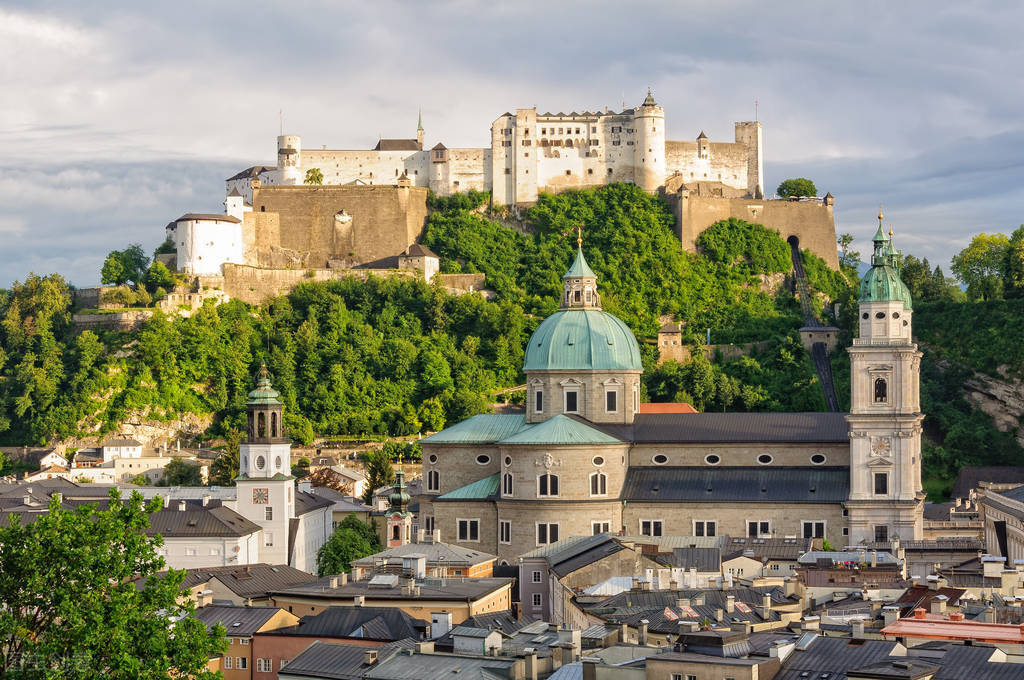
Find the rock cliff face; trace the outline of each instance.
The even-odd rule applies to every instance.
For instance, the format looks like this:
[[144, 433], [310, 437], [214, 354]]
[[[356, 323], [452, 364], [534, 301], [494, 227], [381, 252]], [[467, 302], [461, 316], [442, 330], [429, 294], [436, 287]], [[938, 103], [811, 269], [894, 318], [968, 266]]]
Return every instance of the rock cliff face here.
[[1004, 432], [1017, 431], [1016, 440], [1024, 446], [1024, 431], [1020, 429], [1022, 415], [1024, 417], [1024, 383], [1020, 379], [1007, 377], [1005, 367], [999, 367], [1002, 377], [998, 378], [983, 374], [975, 373], [973, 378], [964, 384], [965, 396], [972, 405], [989, 415], [998, 429]]
[[[214, 420], [212, 414], [201, 416], [194, 414], [180, 414], [176, 420], [162, 421], [149, 418], [144, 414], [132, 412], [119, 424], [116, 435], [135, 439], [142, 443], [146, 450], [162, 446], [166, 443], [173, 449], [180, 438], [182, 446], [193, 446], [196, 439], [205, 433]], [[100, 445], [103, 438], [92, 437], [70, 438], [54, 444], [58, 447], [81, 448]]]

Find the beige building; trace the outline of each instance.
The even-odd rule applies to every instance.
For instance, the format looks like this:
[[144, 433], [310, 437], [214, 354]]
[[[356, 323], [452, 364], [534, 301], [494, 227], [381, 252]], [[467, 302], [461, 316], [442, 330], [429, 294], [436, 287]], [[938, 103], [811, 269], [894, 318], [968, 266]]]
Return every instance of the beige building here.
[[655, 537], [668, 535], [822, 539], [836, 546], [895, 537], [918, 541], [923, 531], [920, 451], [919, 354], [911, 341], [911, 300], [898, 274], [898, 256], [881, 230], [870, 269], [861, 288], [862, 332], [852, 348], [853, 410], [849, 413], [643, 413], [638, 400], [642, 366], [637, 341], [625, 323], [602, 310], [596, 278], [580, 250], [565, 278], [560, 310], [542, 322], [528, 341], [523, 368], [527, 382], [526, 413], [475, 416], [422, 440], [425, 492], [421, 499], [421, 524], [428, 530], [439, 529], [444, 540], [498, 555], [500, 562], [513, 563], [520, 555], [570, 536], [616, 533]]

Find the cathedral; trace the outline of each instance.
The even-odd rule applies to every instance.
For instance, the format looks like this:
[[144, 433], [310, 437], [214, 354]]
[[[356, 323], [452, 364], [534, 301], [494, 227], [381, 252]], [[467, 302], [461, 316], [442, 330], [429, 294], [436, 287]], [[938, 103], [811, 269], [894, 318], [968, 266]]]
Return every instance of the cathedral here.
[[838, 547], [870, 541], [923, 538], [919, 387], [920, 354], [912, 340], [912, 299], [899, 274], [899, 256], [879, 222], [870, 269], [859, 290], [859, 335], [851, 347], [851, 413], [648, 413], [640, 404], [641, 356], [636, 338], [623, 321], [602, 310], [596, 275], [587, 264], [580, 242], [573, 266], [565, 273], [560, 309], [537, 326], [524, 355], [527, 394], [525, 414], [480, 414], [423, 439], [424, 495], [421, 499], [421, 527], [440, 531], [443, 540], [498, 555], [500, 561], [512, 564], [519, 555], [566, 537], [610, 532], [633, 536], [731, 536], [821, 538]]

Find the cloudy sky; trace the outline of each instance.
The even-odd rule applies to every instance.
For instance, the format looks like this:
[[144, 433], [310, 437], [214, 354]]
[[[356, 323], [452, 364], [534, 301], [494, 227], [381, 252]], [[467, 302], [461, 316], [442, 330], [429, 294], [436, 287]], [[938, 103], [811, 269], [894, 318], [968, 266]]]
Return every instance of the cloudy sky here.
[[255, 163], [273, 163], [281, 108], [287, 132], [300, 134], [308, 147], [370, 148], [379, 136], [413, 136], [417, 109], [422, 107], [428, 142], [459, 146], [485, 146], [491, 121], [506, 110], [532, 106], [551, 111], [638, 105], [649, 85], [665, 109], [669, 139], [693, 139], [702, 128], [714, 140], [732, 140], [732, 121], [752, 119], [755, 99], [765, 131], [767, 188], [790, 176], [808, 176], [836, 196], [837, 231], [855, 234], [860, 251], [867, 251], [879, 202], [903, 249], [943, 264], [981, 230], [1010, 232], [1024, 221], [1024, 40], [1024, 4], [1013, 2], [732, 2], [728, 0], [643, 2], [516, 2], [456, 0], [445, 2], [287, 2], [260, 9], [256, 3], [3, 2], [0, 13], [0, 288], [33, 272], [61, 272], [77, 286], [95, 285], [104, 253], [137, 241], [150, 251], [162, 240], [164, 224], [187, 211], [220, 211], [226, 176]]

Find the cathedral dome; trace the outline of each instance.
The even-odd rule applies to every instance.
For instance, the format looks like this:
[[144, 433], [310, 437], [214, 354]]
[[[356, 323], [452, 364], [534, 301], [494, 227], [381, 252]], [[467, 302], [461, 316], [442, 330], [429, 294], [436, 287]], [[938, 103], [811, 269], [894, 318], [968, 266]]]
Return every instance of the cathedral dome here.
[[865, 275], [861, 282], [859, 292], [859, 302], [881, 302], [898, 301], [902, 302], [906, 310], [912, 310], [912, 298], [909, 290], [900, 277], [898, 267], [898, 254], [892, 246], [890, 237], [886, 235], [880, 224], [873, 241], [875, 246], [875, 252], [872, 258], [872, 267]]
[[580, 247], [576, 259], [563, 278], [565, 287], [560, 310], [543, 321], [531, 337], [526, 349], [523, 371], [552, 370], [642, 370], [639, 346], [632, 332], [626, 324], [613, 315], [601, 310], [599, 295], [596, 288], [596, 276], [587, 264]]

